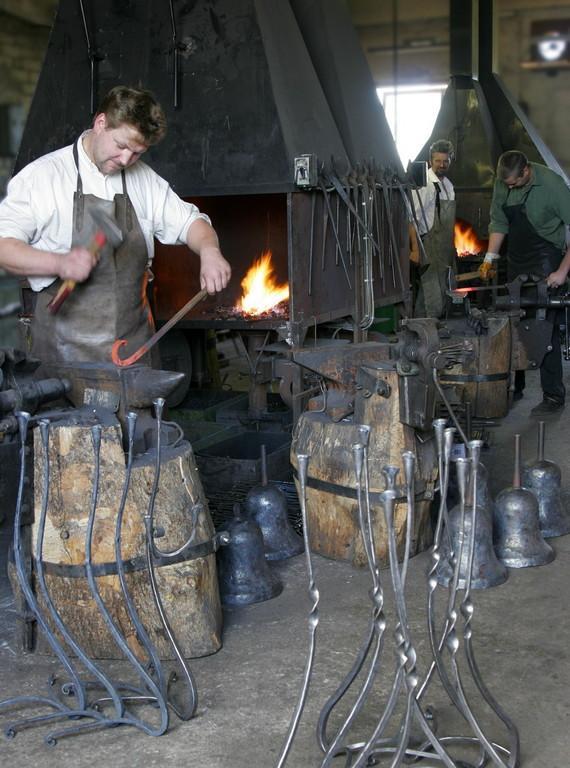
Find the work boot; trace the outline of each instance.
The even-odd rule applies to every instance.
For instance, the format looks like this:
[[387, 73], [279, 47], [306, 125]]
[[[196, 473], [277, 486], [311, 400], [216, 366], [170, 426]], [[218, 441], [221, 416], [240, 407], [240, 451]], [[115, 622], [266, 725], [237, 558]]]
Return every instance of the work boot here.
[[564, 401], [558, 399], [547, 395], [544, 395], [541, 403], [531, 409], [531, 416], [542, 417], [557, 413], [564, 409], [565, 405]]

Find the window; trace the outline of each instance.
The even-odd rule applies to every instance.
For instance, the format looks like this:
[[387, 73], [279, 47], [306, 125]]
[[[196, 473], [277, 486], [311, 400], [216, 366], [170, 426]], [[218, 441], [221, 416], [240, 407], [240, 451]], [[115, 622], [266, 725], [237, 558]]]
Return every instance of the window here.
[[441, 105], [443, 94], [447, 87], [445, 84], [432, 84], [377, 88], [377, 93], [382, 104], [403, 165], [407, 166], [409, 160], [414, 160], [421, 149], [430, 136]]

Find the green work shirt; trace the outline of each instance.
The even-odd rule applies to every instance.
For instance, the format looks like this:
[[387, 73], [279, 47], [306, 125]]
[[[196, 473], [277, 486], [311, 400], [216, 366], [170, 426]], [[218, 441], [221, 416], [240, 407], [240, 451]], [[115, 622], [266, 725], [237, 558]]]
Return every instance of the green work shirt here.
[[521, 204], [528, 192], [525, 205], [527, 218], [539, 236], [565, 250], [566, 236], [565, 225], [570, 224], [570, 190], [561, 176], [546, 166], [532, 162], [530, 165], [532, 173], [531, 179], [524, 187], [509, 189], [505, 183], [497, 179], [495, 182], [490, 212], [489, 233], [499, 233], [508, 234], [509, 224], [502, 207], [506, 202], [509, 206]]

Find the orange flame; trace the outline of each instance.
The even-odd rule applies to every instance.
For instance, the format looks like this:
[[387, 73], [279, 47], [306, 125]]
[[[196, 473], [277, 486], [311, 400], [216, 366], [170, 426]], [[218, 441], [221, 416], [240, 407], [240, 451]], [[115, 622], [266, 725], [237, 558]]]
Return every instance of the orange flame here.
[[458, 256], [461, 257], [483, 253], [487, 250], [488, 241], [479, 238], [470, 224], [464, 220], [458, 219], [455, 224], [454, 233], [454, 244]]
[[267, 249], [248, 271], [241, 283], [243, 294], [238, 304], [238, 308], [246, 315], [258, 315], [268, 311], [281, 302], [289, 299], [289, 288], [288, 284], [277, 285], [274, 276], [274, 269], [271, 261], [272, 257], [271, 251]]

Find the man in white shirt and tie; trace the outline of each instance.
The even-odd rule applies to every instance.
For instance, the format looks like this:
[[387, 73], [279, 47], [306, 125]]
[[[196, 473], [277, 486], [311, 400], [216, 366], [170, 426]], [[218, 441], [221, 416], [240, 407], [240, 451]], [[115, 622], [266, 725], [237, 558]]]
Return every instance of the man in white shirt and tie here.
[[415, 303], [414, 313], [415, 317], [441, 317], [445, 315], [446, 305], [447, 274], [450, 267], [455, 268], [454, 232], [455, 220], [455, 194], [453, 184], [446, 175], [453, 157], [453, 146], [449, 140], [437, 140], [430, 147], [430, 160], [426, 186], [413, 190], [412, 197], [424, 249], [427, 259], [427, 264], [421, 267], [420, 284]]

